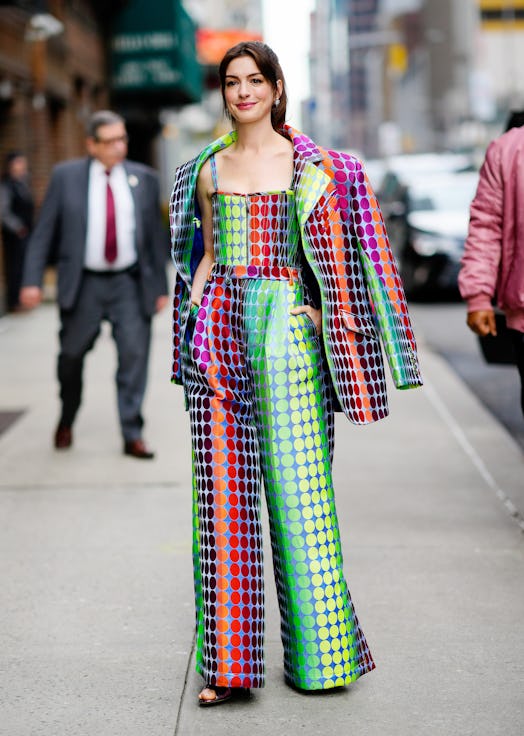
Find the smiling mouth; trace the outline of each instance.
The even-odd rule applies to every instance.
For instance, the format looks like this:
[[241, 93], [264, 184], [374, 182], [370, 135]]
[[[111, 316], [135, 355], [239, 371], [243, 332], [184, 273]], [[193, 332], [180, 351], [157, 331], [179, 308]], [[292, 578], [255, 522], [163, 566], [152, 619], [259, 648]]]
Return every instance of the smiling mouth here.
[[248, 102], [244, 103], [239, 103], [237, 104], [237, 108], [242, 109], [246, 109], [252, 107], [256, 103], [252, 102], [246, 103]]

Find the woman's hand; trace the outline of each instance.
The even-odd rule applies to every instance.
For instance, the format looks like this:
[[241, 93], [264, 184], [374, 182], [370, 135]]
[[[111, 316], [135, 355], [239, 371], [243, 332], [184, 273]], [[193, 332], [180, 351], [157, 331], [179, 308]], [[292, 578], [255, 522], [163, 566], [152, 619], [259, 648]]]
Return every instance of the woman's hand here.
[[313, 322], [315, 326], [316, 330], [316, 334], [319, 335], [322, 333], [322, 314], [321, 309], [316, 309], [308, 305], [300, 305], [290, 310], [290, 314], [297, 315], [303, 313], [307, 314]]
[[198, 266], [194, 276], [190, 296], [191, 304], [198, 307], [200, 306], [202, 297], [209, 273], [213, 263], [213, 254], [205, 251], [203, 256]]

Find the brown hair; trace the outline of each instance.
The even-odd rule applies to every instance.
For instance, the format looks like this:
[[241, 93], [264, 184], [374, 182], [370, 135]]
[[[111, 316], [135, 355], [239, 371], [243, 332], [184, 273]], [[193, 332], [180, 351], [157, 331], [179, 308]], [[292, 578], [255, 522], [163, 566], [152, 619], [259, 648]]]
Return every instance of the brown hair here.
[[239, 57], [250, 56], [254, 61], [260, 72], [276, 92], [278, 79], [282, 81], [282, 92], [280, 96], [280, 102], [278, 106], [273, 106], [271, 112], [271, 121], [274, 129], [279, 130], [284, 124], [286, 117], [287, 96], [284, 76], [277, 56], [271, 48], [262, 42], [254, 41], [246, 41], [239, 43], [227, 51], [222, 60], [219, 67], [219, 77], [225, 113], [230, 117], [225, 98], [225, 80], [227, 69], [231, 61]]

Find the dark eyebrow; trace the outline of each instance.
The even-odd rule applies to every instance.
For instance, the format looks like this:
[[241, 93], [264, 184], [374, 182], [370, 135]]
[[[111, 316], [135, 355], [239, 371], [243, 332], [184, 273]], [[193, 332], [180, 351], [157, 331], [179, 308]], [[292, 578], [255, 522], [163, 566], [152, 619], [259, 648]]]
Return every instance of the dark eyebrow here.
[[[255, 73], [254, 73], [247, 75], [247, 77], [262, 76], [263, 76], [262, 72], [257, 72]], [[239, 77], [236, 75], [226, 74], [225, 76], [226, 80], [228, 78], [238, 79]]]

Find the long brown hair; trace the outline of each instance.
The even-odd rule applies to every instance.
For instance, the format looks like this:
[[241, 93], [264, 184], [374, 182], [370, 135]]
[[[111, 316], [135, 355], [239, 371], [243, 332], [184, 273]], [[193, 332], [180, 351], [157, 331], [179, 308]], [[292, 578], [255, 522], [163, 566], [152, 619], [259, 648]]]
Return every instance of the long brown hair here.
[[273, 106], [271, 112], [271, 121], [274, 129], [279, 130], [284, 124], [286, 117], [287, 98], [285, 80], [277, 55], [268, 45], [257, 41], [246, 41], [239, 43], [227, 51], [222, 60], [219, 67], [219, 77], [225, 113], [229, 116], [225, 96], [225, 79], [228, 66], [234, 59], [245, 56], [250, 56], [254, 61], [260, 72], [271, 85], [276, 92], [278, 79], [282, 81], [282, 89], [279, 106]]

